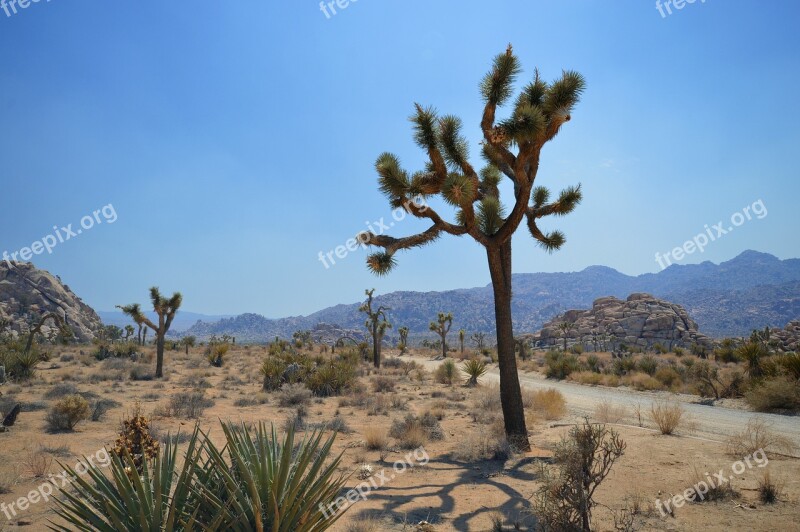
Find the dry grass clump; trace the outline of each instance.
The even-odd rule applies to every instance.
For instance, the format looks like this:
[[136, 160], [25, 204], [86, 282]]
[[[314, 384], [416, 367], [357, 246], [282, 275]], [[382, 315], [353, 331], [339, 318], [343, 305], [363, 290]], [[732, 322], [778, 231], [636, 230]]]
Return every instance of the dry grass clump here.
[[17, 483], [19, 479], [19, 475], [15, 468], [3, 471], [0, 471], [0, 495], [4, 495], [12, 492], [14, 487]]
[[502, 421], [498, 419], [491, 425], [487, 427], [479, 427], [477, 431], [472, 432], [465, 437], [461, 438], [451, 454], [452, 459], [463, 462], [477, 462], [487, 460], [504, 460], [510, 457], [512, 453], [509, 445], [506, 439]]
[[549, 389], [532, 391], [528, 390], [523, 390], [523, 404], [526, 409], [529, 409], [538, 414], [547, 420], [555, 420], [560, 419], [567, 413], [566, 402], [562, 393], [557, 390], [550, 388]]
[[444, 433], [438, 420], [434, 416], [427, 414], [419, 417], [409, 414], [402, 420], [395, 420], [392, 425], [388, 434], [397, 440], [399, 446], [404, 449], [415, 449], [425, 444], [429, 440], [436, 441], [444, 439]]
[[650, 411], [650, 418], [658, 428], [662, 435], [671, 435], [680, 425], [685, 412], [683, 408], [677, 401], [671, 400], [663, 400], [659, 399], [652, 403]]
[[350, 521], [345, 527], [345, 532], [381, 532], [384, 528], [381, 522], [376, 518], [367, 516], [365, 517], [359, 517]]
[[767, 452], [777, 452], [791, 455], [794, 450], [794, 446], [790, 440], [773, 433], [771, 425], [759, 418], [753, 417], [748, 421], [747, 425], [743, 431], [730, 437], [727, 442], [726, 452], [733, 457], [739, 458], [750, 455], [760, 450]]
[[163, 417], [182, 417], [190, 419], [196, 419], [200, 417], [206, 409], [214, 405], [214, 401], [206, 397], [204, 390], [195, 390], [187, 392], [180, 392], [172, 396], [168, 404], [162, 407], [158, 407], [153, 411], [154, 416]]
[[622, 382], [638, 391], [648, 391], [663, 390], [664, 386], [660, 381], [646, 373], [637, 372], [625, 377]]
[[758, 487], [759, 499], [763, 504], [773, 504], [781, 498], [783, 493], [783, 483], [774, 481], [772, 480], [770, 472], [766, 471], [763, 476], [759, 481]]
[[455, 363], [452, 359], [447, 359], [434, 371], [434, 379], [437, 383], [451, 385], [459, 381], [458, 370]]
[[363, 432], [365, 447], [369, 450], [383, 450], [387, 448], [389, 443], [388, 435], [387, 435], [386, 430], [376, 426], [367, 426]]
[[609, 400], [604, 400], [595, 407], [594, 416], [598, 421], [605, 424], [614, 423], [618, 423], [627, 416], [627, 408], [621, 405], [613, 405]]

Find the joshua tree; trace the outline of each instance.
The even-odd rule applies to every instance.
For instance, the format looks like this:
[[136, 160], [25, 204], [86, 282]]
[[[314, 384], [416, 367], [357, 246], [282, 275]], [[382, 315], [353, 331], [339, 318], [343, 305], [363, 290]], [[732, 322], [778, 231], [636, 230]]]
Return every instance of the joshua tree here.
[[367, 315], [366, 326], [372, 336], [373, 344], [373, 363], [376, 368], [380, 368], [381, 360], [381, 343], [386, 330], [392, 326], [386, 319], [385, 311], [390, 309], [381, 306], [373, 310], [373, 296], [375, 289], [365, 290], [367, 297], [367, 301], [362, 304], [359, 310]]
[[559, 323], [557, 327], [561, 331], [563, 338], [563, 349], [566, 353], [567, 347], [567, 343], [568, 337], [570, 332], [576, 328], [576, 324], [573, 322], [562, 321], [564, 322]]
[[471, 341], [475, 344], [478, 351], [482, 351], [484, 349], [485, 341], [485, 333], [481, 332], [477, 332], [472, 334]]
[[31, 326], [28, 337], [24, 353], [27, 356], [33, 345], [34, 338], [36, 334], [40, 333], [42, 328], [47, 321], [51, 320], [55, 322], [64, 337], [68, 338], [72, 336], [72, 332], [67, 326], [66, 321], [56, 314], [51, 312], [48, 312], [42, 316], [40, 320], [36, 324]]
[[[562, 232], [544, 233], [539, 226], [541, 219], [551, 215], [564, 215], [572, 211], [581, 200], [580, 186], [567, 188], [551, 203], [548, 189], [540, 186], [534, 187], [539, 167], [541, 150], [571, 118], [570, 114], [585, 86], [583, 76], [566, 70], [558, 80], [550, 84], [541, 79], [537, 71], [518, 97], [507, 120], [496, 121], [497, 109], [510, 101], [520, 66], [510, 44], [505, 53], [498, 55], [480, 87], [484, 103], [481, 125], [482, 153], [488, 165], [478, 172], [469, 161], [468, 142], [461, 134], [461, 120], [454, 116], [438, 116], [435, 110], [417, 104], [411, 119], [414, 125], [416, 143], [428, 154], [429, 162], [423, 171], [411, 175], [401, 168], [400, 160], [391, 153], [383, 153], [376, 162], [380, 188], [394, 208], [403, 208], [417, 218], [430, 220], [431, 226], [424, 232], [399, 239], [370, 232], [360, 235], [362, 242], [384, 249], [368, 257], [367, 266], [377, 274], [387, 274], [395, 265], [395, 254], [401, 250], [422, 246], [434, 241], [443, 234], [458, 236], [469, 235], [486, 249], [494, 294], [496, 326], [501, 383], [501, 398], [506, 432], [511, 442], [526, 451], [529, 446], [515, 357], [511, 309], [512, 287], [512, 237], [524, 219], [533, 238], [549, 252], [559, 249], [566, 241]], [[457, 209], [454, 223], [448, 222], [426, 203], [411, 200], [438, 195]], [[499, 185], [503, 175], [510, 180], [514, 191], [511, 210], [507, 212], [500, 200]]]
[[459, 333], [460, 353], [463, 354], [464, 352], [464, 345], [465, 335], [466, 333], [464, 329], [459, 329]]
[[408, 327], [403, 326], [398, 329], [398, 332], [400, 336], [400, 342], [401, 354], [404, 354], [408, 346], [408, 337], [409, 331]]
[[196, 337], [194, 336], [187, 336], [182, 338], [180, 342], [185, 348], [185, 354], [188, 355], [189, 353], [189, 349], [190, 347], [194, 347], [196, 343]]
[[445, 359], [447, 356], [447, 352], [446, 337], [449, 332], [452, 325], [453, 318], [452, 313], [446, 313], [439, 312], [438, 314], [437, 321], [430, 322], [429, 326], [430, 330], [437, 333], [441, 337], [442, 355]]
[[131, 336], [135, 333], [135, 331], [134, 327], [130, 325], [127, 325], [124, 327], [125, 335], [123, 338], [123, 341], [127, 342]]
[[140, 305], [136, 304], [125, 306], [118, 306], [123, 312], [131, 317], [136, 323], [140, 323], [147, 326], [155, 332], [156, 336], [157, 360], [155, 377], [159, 378], [163, 377], [163, 364], [165, 337], [170, 328], [175, 315], [182, 303], [182, 295], [177, 292], [173, 294], [171, 298], [167, 299], [161, 295], [157, 287], [150, 288], [150, 296], [154, 311], [158, 316], [158, 325], [155, 324], [142, 313]]
[[526, 338], [517, 338], [515, 340], [517, 348], [519, 352], [520, 359], [524, 361], [527, 360], [527, 348], [528, 346]]
[[[138, 327], [137, 337], [137, 341], [138, 345], [144, 345], [144, 339], [142, 334], [144, 326], [144, 315], [141, 311], [141, 306], [137, 303], [136, 303], [124, 308], [118, 305], [117, 308], [119, 308], [125, 313], [132, 318]], [[126, 308], [130, 311], [125, 311], [125, 308]], [[146, 328], [145, 333], [146, 335]]]

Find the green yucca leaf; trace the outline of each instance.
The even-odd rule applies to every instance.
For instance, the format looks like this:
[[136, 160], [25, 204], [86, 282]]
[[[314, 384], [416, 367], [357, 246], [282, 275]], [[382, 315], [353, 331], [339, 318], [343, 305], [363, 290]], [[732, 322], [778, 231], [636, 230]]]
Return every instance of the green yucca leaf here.
[[400, 161], [394, 154], [388, 153], [383, 153], [378, 158], [375, 165], [379, 176], [379, 190], [391, 200], [402, 197], [408, 192], [410, 185], [407, 173], [401, 167]]
[[414, 135], [414, 139], [418, 146], [426, 150], [436, 149], [437, 145], [437, 117], [436, 110], [432, 107], [425, 108], [418, 104], [415, 104], [416, 113], [408, 119], [413, 123]]
[[565, 215], [572, 212], [582, 200], [581, 184], [575, 187], [568, 187], [561, 192], [553, 210], [553, 214], [558, 215]]
[[474, 386], [478, 384], [478, 379], [484, 375], [487, 371], [486, 363], [477, 358], [472, 358], [472, 359], [465, 361], [461, 369], [469, 377], [467, 385]]
[[461, 170], [464, 165], [468, 164], [469, 152], [468, 142], [461, 134], [462, 123], [460, 118], [452, 115], [447, 115], [439, 120], [439, 142], [444, 152], [445, 159], [455, 170]]
[[534, 208], [539, 208], [543, 206], [549, 200], [550, 194], [549, 190], [545, 187], [541, 186], [536, 186], [532, 191], [532, 200], [534, 204]]
[[549, 253], [556, 251], [562, 247], [566, 241], [566, 238], [563, 232], [557, 230], [547, 234], [542, 234], [538, 237], [534, 236], [539, 244], [543, 247], [543, 249]]
[[474, 182], [470, 178], [458, 173], [452, 173], [448, 175], [442, 188], [442, 197], [449, 203], [456, 206], [465, 206], [471, 203], [475, 200], [477, 192], [475, 189]]
[[513, 93], [513, 84], [521, 69], [518, 59], [513, 54], [510, 44], [507, 51], [495, 57], [492, 69], [483, 79], [481, 83], [480, 88], [484, 101], [493, 105], [502, 106]]
[[542, 106], [545, 116], [549, 119], [558, 114], [568, 114], [579, 100], [581, 95], [584, 90], [586, 85], [585, 80], [582, 75], [574, 71], [564, 71], [561, 78], [553, 83], [546, 92]]
[[486, 235], [492, 235], [497, 232], [503, 223], [504, 215], [504, 210], [498, 198], [491, 196], [487, 196], [479, 203], [477, 217], [479, 226]]
[[547, 83], [542, 80], [539, 75], [538, 69], [535, 69], [534, 81], [525, 86], [517, 101], [517, 107], [523, 103], [534, 106], [541, 106], [543, 102], [548, 89]]
[[367, 258], [367, 265], [370, 271], [377, 275], [386, 275], [393, 269], [396, 264], [396, 261], [393, 256], [387, 252], [379, 252], [369, 255]]

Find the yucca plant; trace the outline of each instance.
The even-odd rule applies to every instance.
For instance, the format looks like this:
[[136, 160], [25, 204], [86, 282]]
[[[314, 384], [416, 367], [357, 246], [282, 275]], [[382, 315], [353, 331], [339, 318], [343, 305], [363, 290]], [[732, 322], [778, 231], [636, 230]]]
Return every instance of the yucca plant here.
[[446, 359], [435, 371], [434, 377], [437, 383], [452, 385], [457, 379], [457, 369], [455, 363], [452, 359]]
[[263, 377], [263, 389], [266, 391], [274, 391], [280, 389], [282, 382], [282, 376], [288, 364], [282, 360], [274, 356], [268, 356], [263, 362], [260, 371]]
[[197, 426], [190, 439], [183, 464], [178, 470], [177, 447], [171, 437], [155, 459], [146, 461], [138, 475], [134, 458], [126, 450], [121, 457], [109, 452], [110, 474], [106, 475], [99, 465], [90, 463], [85, 479], [68, 467], [64, 468], [74, 479], [72, 487], [62, 491], [56, 502], [56, 513], [66, 524], [51, 522], [49, 528], [60, 532], [75, 531], [130, 532], [152, 531], [162, 532], [208, 530], [275, 532], [284, 531], [312, 532], [325, 530], [334, 524], [343, 512], [331, 511], [347, 478], [337, 473], [342, 454], [330, 459], [335, 433], [324, 439], [320, 431], [309, 432], [302, 441], [296, 442], [291, 428], [281, 441], [273, 428], [260, 423], [254, 434], [249, 426], [221, 423], [227, 444], [221, 451]]
[[224, 487], [222, 498], [210, 498], [208, 504], [216, 511], [225, 512], [225, 530], [232, 531], [308, 532], [324, 530], [333, 525], [343, 513], [334, 511], [327, 515], [325, 509], [335, 501], [347, 478], [336, 472], [341, 460], [341, 454], [328, 461], [336, 433], [323, 440], [323, 433], [315, 430], [296, 445], [292, 427], [280, 442], [273, 425], [269, 430], [262, 422], [253, 435], [249, 427], [223, 423], [222, 427], [227, 440], [226, 450], [229, 461], [213, 446], [209, 445], [210, 463], [217, 478], [215, 482]]
[[478, 386], [478, 379], [484, 375], [487, 371], [486, 364], [478, 358], [472, 358], [472, 359], [465, 361], [461, 370], [469, 376], [467, 384], [469, 386]]
[[223, 525], [224, 512], [219, 511], [210, 520], [208, 506], [202, 504], [204, 480], [211, 474], [203, 459], [204, 447], [211, 443], [196, 427], [189, 442], [184, 465], [177, 471], [177, 446], [171, 441], [167, 442], [163, 452], [153, 460], [144, 463], [140, 474], [136, 474], [136, 460], [127, 450], [121, 457], [109, 452], [110, 468], [109, 476], [96, 464], [89, 464], [86, 478], [81, 477], [70, 467], [64, 468], [73, 479], [72, 489], [62, 490], [56, 501], [55, 513], [65, 521], [67, 525], [51, 522], [49, 529], [65, 532], [80, 531], [124, 532], [158, 531], [163, 532], [218, 529]]

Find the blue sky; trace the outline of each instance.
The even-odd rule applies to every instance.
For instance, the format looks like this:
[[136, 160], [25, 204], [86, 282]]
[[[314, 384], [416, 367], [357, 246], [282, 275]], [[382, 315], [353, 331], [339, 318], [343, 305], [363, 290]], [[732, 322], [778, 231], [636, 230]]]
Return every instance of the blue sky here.
[[[524, 66], [523, 82], [537, 68], [550, 80], [566, 68], [583, 72], [589, 87], [566, 129], [544, 149], [537, 183], [557, 189], [581, 182], [585, 202], [570, 216], [544, 224], [567, 232], [567, 246], [551, 256], [540, 250], [522, 227], [514, 241], [514, 272], [575, 271], [597, 263], [631, 274], [658, 271], [655, 252], [667, 252], [760, 199], [769, 215], [753, 219], [679, 262], [723, 261], [751, 248], [786, 258], [799, 256], [798, 172], [792, 158], [800, 141], [800, 104], [795, 94], [800, 83], [800, 4], [792, 0], [699, 0], [662, 18], [653, 1], [357, 1], [328, 19], [314, 0], [276, 2], [203, 0], [115, 2], [50, 0], [0, 16], [0, 177], [2, 184], [0, 251], [15, 252], [69, 224], [78, 229], [82, 218], [111, 203], [117, 216], [112, 225], [100, 213], [91, 229], [33, 258], [36, 265], [58, 275], [97, 310], [146, 299], [148, 286], [184, 292], [186, 310], [215, 314], [258, 312], [271, 317], [306, 314], [335, 303], [359, 301], [364, 289], [426, 291], [486, 285], [489, 277], [483, 249], [469, 239], [446, 237], [430, 247], [401, 253], [397, 270], [378, 280], [364, 268], [365, 251], [357, 250], [327, 270], [318, 259], [379, 218], [391, 219], [391, 210], [377, 189], [373, 162], [382, 151], [396, 152], [411, 171], [421, 168], [424, 156], [413, 144], [407, 119], [416, 101], [463, 117], [477, 163], [481, 100], [476, 86], [495, 56], [511, 41]], [[425, 225], [405, 219], [390, 230], [396, 236], [420, 230]]]

